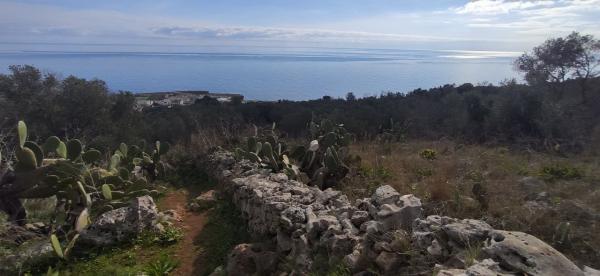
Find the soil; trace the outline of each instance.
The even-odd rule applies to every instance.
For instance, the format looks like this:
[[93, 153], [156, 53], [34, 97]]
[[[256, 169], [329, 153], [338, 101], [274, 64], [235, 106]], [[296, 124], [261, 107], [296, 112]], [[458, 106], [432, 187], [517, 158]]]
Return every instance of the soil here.
[[197, 275], [197, 272], [202, 270], [202, 260], [199, 248], [195, 245], [194, 240], [200, 235], [207, 220], [206, 213], [199, 213], [188, 210], [187, 206], [188, 198], [190, 198], [189, 192], [181, 189], [168, 193], [161, 201], [161, 210], [173, 209], [180, 215], [175, 224], [176, 226], [182, 229], [184, 235], [177, 248], [174, 258], [179, 261], [179, 265], [175, 271], [170, 275]]

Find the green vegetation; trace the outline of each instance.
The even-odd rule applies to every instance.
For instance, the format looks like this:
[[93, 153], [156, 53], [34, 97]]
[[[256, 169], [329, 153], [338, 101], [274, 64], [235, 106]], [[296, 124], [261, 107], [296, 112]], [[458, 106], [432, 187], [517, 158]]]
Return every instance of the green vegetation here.
[[[110, 93], [103, 81], [82, 79], [71, 76], [61, 80], [30, 66], [10, 66], [10, 74], [0, 74], [0, 171], [0, 207], [12, 223], [43, 222], [50, 226], [48, 236], [58, 257], [48, 265], [32, 268], [30, 272], [66, 275], [136, 275], [143, 272], [149, 275], [167, 275], [178, 266], [174, 253], [185, 232], [169, 226], [160, 234], [146, 233], [130, 244], [81, 255], [71, 254], [79, 234], [99, 213], [126, 205], [128, 199], [142, 195], [160, 196], [162, 188], [154, 180], [167, 181], [174, 187], [196, 192], [214, 188], [214, 184], [201, 169], [200, 157], [215, 145], [235, 150], [238, 159], [247, 159], [273, 171], [324, 189], [336, 186], [352, 199], [368, 197], [381, 184], [390, 184], [402, 194], [413, 193], [424, 201], [425, 213], [484, 220], [496, 228], [517, 230], [531, 233], [552, 244], [580, 264], [598, 264], [598, 225], [589, 223], [584, 215], [600, 211], [598, 156], [600, 152], [600, 81], [595, 70], [600, 44], [592, 37], [575, 33], [563, 38], [552, 39], [516, 60], [517, 69], [525, 73], [526, 85], [510, 80], [496, 86], [484, 84], [447, 85], [430, 89], [359, 98], [350, 93], [345, 99], [324, 98], [319, 100], [235, 103], [200, 101], [190, 106], [138, 110], [131, 92]], [[225, 263], [227, 254], [237, 244], [250, 241], [243, 219], [230, 200], [224, 199], [207, 211], [208, 223], [194, 242], [201, 250], [202, 267], [194, 271], [205, 275]], [[348, 275], [347, 268], [320, 255], [320, 275]], [[468, 265], [479, 257], [480, 245], [469, 247], [466, 258]], [[400, 237], [407, 254], [411, 254], [408, 240]], [[15, 249], [0, 243], [0, 254]], [[524, 175], [533, 182], [523, 184]], [[583, 219], [567, 215], [580, 213]], [[541, 198], [539, 202], [531, 204], [532, 198]]]
[[[86, 149], [80, 140], [74, 138], [64, 142], [54, 136], [47, 139], [42, 148], [32, 141], [28, 140], [28, 129], [24, 121], [18, 121], [17, 128], [19, 146], [16, 150], [16, 161], [12, 179], [3, 181], [2, 192], [4, 201], [10, 204], [2, 204], [3, 210], [15, 224], [23, 225], [26, 220], [26, 210], [20, 200], [30, 198], [57, 198], [51, 221], [53, 230], [50, 238], [53, 249], [58, 257], [68, 259], [80, 233], [89, 225], [93, 211], [98, 213], [127, 205], [128, 200], [138, 196], [150, 194], [156, 197], [160, 193], [156, 190], [150, 191], [145, 175], [154, 180], [158, 174], [164, 175], [164, 166], [159, 157], [169, 149], [157, 141], [152, 158], [137, 146], [128, 147], [123, 143], [108, 162], [108, 167], [101, 166], [101, 153], [94, 149]], [[135, 165], [140, 165], [145, 174], [139, 175], [132, 171]]]
[[203, 264], [202, 271], [198, 274], [203, 275], [209, 274], [217, 267], [226, 263], [227, 256], [233, 247], [238, 244], [251, 241], [243, 219], [241, 217], [239, 212], [230, 200], [220, 200], [215, 207], [209, 210], [208, 215], [208, 221], [200, 235], [195, 242], [199, 245], [202, 250], [200, 254], [203, 260]]
[[548, 181], [563, 180], [579, 179], [583, 177], [584, 174], [581, 169], [564, 164], [554, 164], [543, 167], [540, 172], [540, 176]]
[[154, 262], [150, 263], [144, 271], [148, 276], [162, 276], [169, 275], [177, 267], [178, 263], [171, 257], [164, 253], [162, 253], [159, 259]]
[[437, 157], [437, 153], [435, 150], [429, 149], [423, 149], [419, 154], [423, 159], [430, 160], [435, 160]]

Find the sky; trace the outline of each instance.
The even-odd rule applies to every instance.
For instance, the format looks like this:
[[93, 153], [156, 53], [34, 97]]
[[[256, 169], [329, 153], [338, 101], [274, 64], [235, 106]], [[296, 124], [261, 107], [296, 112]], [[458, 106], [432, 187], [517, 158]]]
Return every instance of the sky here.
[[203, 48], [226, 49], [244, 49], [310, 47], [325, 47], [460, 50], [524, 51], [551, 37], [563, 36], [573, 31], [600, 36], [600, 0], [543, 0], [537, 1], [480, 0], [476, 1], [436, 0], [232, 0], [108, 0], [98, 1], [76, 0], [28, 0], [12, 1], [0, 0], [0, 50], [135, 51], [193, 51]]

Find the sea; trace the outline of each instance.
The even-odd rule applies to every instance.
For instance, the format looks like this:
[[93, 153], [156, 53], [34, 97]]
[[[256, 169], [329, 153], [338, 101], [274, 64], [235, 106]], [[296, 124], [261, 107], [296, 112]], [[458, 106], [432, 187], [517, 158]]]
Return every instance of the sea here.
[[248, 100], [270, 101], [283, 99], [290, 100], [307, 100], [330, 96], [334, 98], [343, 97], [350, 91], [357, 97], [371, 96], [391, 92], [405, 93], [418, 88], [426, 89], [447, 84], [460, 84], [468, 82], [474, 84], [497, 84], [508, 79], [521, 78], [512, 65], [514, 60], [521, 53], [499, 51], [439, 50], [324, 48], [295, 48], [289, 49], [238, 51], [147, 52], [141, 51], [40, 51], [22, 51], [16, 50], [0, 51], [0, 73], [8, 73], [10, 65], [33, 65], [45, 72], [56, 73], [60, 78], [72, 75], [83, 78], [104, 80], [111, 91], [152, 92], [199, 90], [217, 93], [240, 93]]

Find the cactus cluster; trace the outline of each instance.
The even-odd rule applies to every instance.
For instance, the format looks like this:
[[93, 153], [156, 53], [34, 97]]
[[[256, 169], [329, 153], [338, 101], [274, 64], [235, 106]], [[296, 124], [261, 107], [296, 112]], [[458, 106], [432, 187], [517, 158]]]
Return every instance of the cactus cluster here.
[[310, 142], [308, 146], [300, 146], [295, 149], [291, 155], [296, 160], [299, 162], [301, 171], [309, 176], [310, 184], [317, 186], [323, 189], [334, 186], [345, 177], [349, 170], [343, 161], [348, 155], [348, 149], [351, 139], [351, 134], [347, 132], [342, 124], [335, 124], [329, 120], [324, 119], [318, 124], [313, 121], [310, 122], [308, 126], [310, 134]]
[[275, 172], [285, 172], [291, 179], [296, 179], [299, 173], [297, 166], [290, 163], [289, 154], [285, 143], [279, 139], [279, 136], [276, 130], [276, 125], [274, 122], [271, 127], [260, 131], [256, 126], [254, 136], [246, 137], [246, 149], [238, 148], [235, 151], [238, 158], [247, 159], [256, 163], [261, 164], [262, 167], [268, 168]]
[[[91, 212], [99, 213], [124, 206], [129, 199], [144, 195], [158, 196], [159, 192], [151, 189], [146, 177], [152, 180], [164, 172], [164, 165], [159, 157], [168, 150], [168, 145], [157, 142], [152, 155], [146, 154], [140, 147], [121, 144], [108, 162], [104, 162], [100, 151], [86, 148], [81, 141], [74, 139], [63, 141], [54, 136], [50, 137], [40, 146], [34, 142], [28, 140], [27, 125], [21, 120], [18, 124], [19, 147], [16, 152], [16, 161], [12, 178], [3, 182], [0, 188], [3, 200], [18, 204], [21, 213], [14, 222], [24, 224], [25, 215], [20, 200], [28, 198], [45, 198], [55, 196], [57, 200], [54, 214], [51, 241], [57, 256], [67, 259], [81, 231], [89, 225]], [[145, 173], [134, 174], [136, 167]]]
[[328, 120], [323, 120], [318, 124], [312, 121], [308, 124], [310, 135], [309, 146], [298, 146], [290, 151], [278, 134], [274, 123], [270, 128], [261, 130], [255, 127], [255, 132], [254, 136], [246, 138], [247, 144], [244, 149], [236, 147], [236, 156], [241, 159], [246, 159], [259, 164], [264, 168], [268, 168], [275, 172], [285, 172], [290, 178], [304, 181], [323, 189], [334, 186], [349, 173], [349, 169], [343, 162], [348, 155], [348, 146], [351, 140], [351, 134], [347, 132], [342, 124], [335, 124]]
[[170, 147], [168, 143], [161, 143], [160, 141], [156, 141], [151, 153], [144, 152], [145, 144], [143, 141], [140, 146], [134, 145], [128, 146], [124, 143], [121, 143], [119, 147], [111, 157], [110, 165], [109, 167], [113, 170], [117, 170], [119, 174], [122, 178], [126, 179], [128, 174], [133, 171], [138, 176], [142, 176], [152, 181], [166, 176], [167, 168], [166, 164], [160, 158], [168, 151]]
[[388, 126], [384, 126], [383, 124], [379, 127], [379, 131], [378, 140], [382, 142], [388, 143], [402, 141], [406, 139], [408, 124], [406, 123], [395, 122], [391, 117], [388, 124]]

